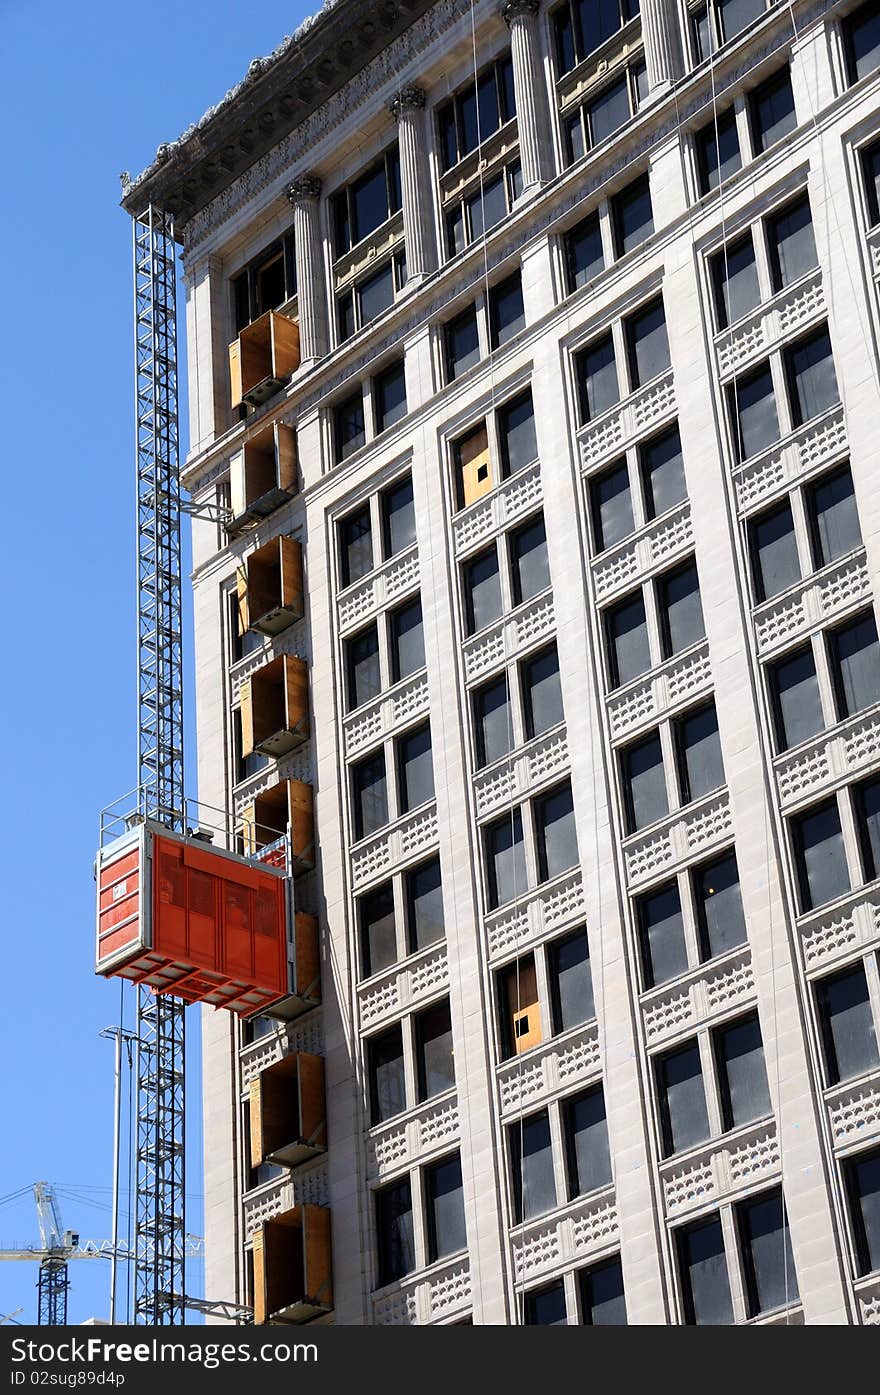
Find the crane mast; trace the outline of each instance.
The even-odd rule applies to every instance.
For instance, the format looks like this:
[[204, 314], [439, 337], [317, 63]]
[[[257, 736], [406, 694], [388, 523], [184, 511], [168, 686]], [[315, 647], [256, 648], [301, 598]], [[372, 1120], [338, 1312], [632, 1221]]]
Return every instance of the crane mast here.
[[[176, 333], [175, 240], [172, 214], [149, 205], [133, 222], [137, 508], [138, 708], [139, 814], [178, 832], [185, 831], [183, 736], [180, 495], [178, 464], [178, 386]], [[184, 1059], [184, 1002], [137, 986], [137, 1049], [135, 1173], [135, 1321], [152, 1326], [184, 1322], [184, 1142], [185, 1120]]]

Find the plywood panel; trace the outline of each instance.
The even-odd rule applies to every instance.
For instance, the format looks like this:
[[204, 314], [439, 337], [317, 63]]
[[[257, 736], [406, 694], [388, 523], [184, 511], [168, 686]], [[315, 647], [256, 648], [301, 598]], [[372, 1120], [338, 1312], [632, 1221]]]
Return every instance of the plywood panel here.
[[246, 508], [246, 478], [244, 449], [232, 459], [230, 466], [230, 506], [234, 517], [240, 516]]
[[253, 1263], [253, 1315], [255, 1325], [261, 1325], [266, 1323], [268, 1317], [267, 1302], [267, 1287], [265, 1241], [265, 1224], [258, 1228], [253, 1239], [252, 1257]]
[[276, 423], [277, 445], [278, 486], [291, 493], [296, 493], [298, 482], [298, 462], [296, 433], [293, 427], [284, 423]]
[[486, 427], [484, 425], [460, 441], [457, 446], [460, 481], [461, 503], [465, 506], [471, 504], [494, 488], [495, 482], [491, 465]]
[[250, 1148], [250, 1166], [254, 1169], [258, 1168], [264, 1160], [266, 1151], [263, 1130], [262, 1097], [262, 1082], [258, 1077], [251, 1081], [249, 1088]]
[[240, 342], [237, 338], [229, 346], [230, 400], [233, 409], [241, 405], [242, 397], [241, 363], [240, 350]]
[[242, 760], [254, 752], [255, 731], [254, 722], [254, 709], [252, 693], [252, 680], [245, 680], [240, 687], [241, 750]]
[[300, 366], [300, 341], [298, 324], [286, 316], [276, 312], [269, 312], [273, 339], [274, 359], [274, 376], [280, 378], [288, 377]]
[[254, 744], [258, 746], [269, 737], [284, 729], [286, 716], [284, 701], [284, 673], [281, 659], [276, 659], [253, 674], [250, 682], [253, 711], [252, 725]]
[[295, 980], [294, 987], [297, 994], [306, 997], [320, 999], [320, 967], [318, 925], [318, 918], [303, 912], [296, 912], [294, 918], [294, 962]]
[[287, 729], [303, 736], [309, 735], [309, 723], [308, 667], [304, 660], [296, 656], [286, 655], [283, 660], [284, 665]]
[[323, 1057], [308, 1053], [299, 1053], [297, 1059], [298, 1079], [300, 1136], [304, 1141], [317, 1146], [326, 1146], [326, 1112]]
[[255, 623], [278, 607], [281, 588], [280, 556], [277, 539], [250, 555], [247, 560], [246, 571], [249, 623]]
[[304, 1249], [304, 1296], [328, 1307], [333, 1307], [330, 1214], [329, 1208], [312, 1205], [305, 1205], [301, 1208], [303, 1213]]
[[244, 564], [236, 569], [237, 619], [239, 637], [244, 635], [250, 627], [249, 588], [248, 564]]
[[302, 546], [298, 540], [282, 535], [278, 540], [280, 552], [281, 586], [281, 603], [295, 611], [299, 618], [304, 614]]

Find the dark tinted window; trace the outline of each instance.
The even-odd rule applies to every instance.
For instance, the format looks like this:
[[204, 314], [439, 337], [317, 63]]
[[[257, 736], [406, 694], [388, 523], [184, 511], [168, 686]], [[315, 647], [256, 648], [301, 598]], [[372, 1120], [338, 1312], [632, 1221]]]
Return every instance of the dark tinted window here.
[[405, 415], [407, 411], [406, 388], [404, 366], [402, 361], [392, 365], [374, 379], [375, 394], [376, 422], [377, 433], [384, 431]]
[[860, 962], [854, 966], [820, 981], [817, 987], [817, 999], [828, 1077], [831, 1084], [849, 1079], [875, 1067], [878, 1062], [877, 1039], [864, 964]]
[[650, 441], [640, 448], [641, 469], [644, 487], [646, 512], [649, 519], [662, 514], [686, 498], [687, 494], [679, 433], [676, 426]]
[[744, 460], [756, 455], [779, 439], [779, 425], [771, 371], [768, 363], [745, 375], [728, 387], [728, 402], [738, 458]]
[[657, 986], [683, 973], [688, 966], [681, 902], [677, 883], [673, 881], [639, 898], [635, 904], [639, 927], [644, 981], [647, 988]]
[[713, 120], [698, 132], [695, 139], [700, 190], [702, 194], [708, 193], [741, 167], [741, 159], [734, 111], [730, 110], [719, 117], [717, 123]]
[[565, 235], [564, 246], [567, 281], [567, 288], [570, 293], [591, 281], [604, 269], [604, 259], [598, 213], [594, 213], [573, 228]]
[[788, 66], [749, 95], [748, 103], [750, 126], [755, 153], [760, 153], [795, 129], [796, 121], [794, 102]]
[[767, 229], [773, 290], [778, 291], [798, 280], [818, 265], [809, 200], [805, 194], [767, 220]]
[[419, 1100], [424, 1101], [453, 1087], [455, 1082], [453, 1043], [449, 1002], [445, 1000], [415, 1016], [415, 1027]]
[[778, 750], [783, 751], [813, 736], [825, 726], [812, 647], [807, 646], [768, 667], [768, 673], [774, 712], [774, 722]]
[[367, 1040], [367, 1050], [371, 1106], [371, 1122], [375, 1125], [393, 1117], [407, 1108], [402, 1031], [398, 1024], [387, 1031]]
[[752, 235], [749, 230], [740, 238], [730, 243], [712, 258], [712, 275], [717, 323], [720, 329], [735, 323], [758, 305], [761, 298]]
[[612, 1176], [603, 1090], [600, 1086], [565, 1101], [563, 1113], [566, 1147], [569, 1199], [607, 1185], [611, 1182]]
[[494, 546], [464, 566], [465, 598], [469, 633], [474, 633], [500, 617], [502, 610], [502, 597], [497, 552]]
[[768, 600], [796, 583], [801, 575], [794, 525], [790, 504], [788, 500], [754, 519], [749, 526], [756, 597], [758, 601]]
[[628, 832], [632, 833], [669, 813], [660, 737], [655, 733], [625, 749], [621, 756], [627, 805], [628, 823]]
[[596, 550], [600, 552], [627, 537], [635, 528], [628, 472], [626, 462], [620, 462], [590, 480], [590, 501]]
[[798, 1301], [799, 1296], [787, 1221], [781, 1192], [775, 1192], [740, 1204], [736, 1209], [745, 1272], [747, 1307], [749, 1317]]
[[342, 581], [342, 586], [347, 586], [368, 573], [373, 567], [373, 555], [370, 510], [366, 506], [343, 520], [339, 526]]
[[352, 767], [352, 786], [354, 809], [355, 837], [359, 839], [368, 836], [386, 824], [388, 820], [387, 791], [384, 752], [379, 752], [361, 761]]
[[517, 334], [525, 325], [525, 317], [520, 272], [490, 290], [489, 302], [490, 341], [493, 348], [498, 347]]
[[710, 1134], [699, 1049], [695, 1042], [659, 1058], [656, 1068], [662, 1121], [664, 1154], [669, 1155], [703, 1142]]
[[591, 1019], [595, 1015], [594, 998], [588, 940], [585, 931], [580, 930], [550, 945], [548, 952], [548, 965], [554, 1033], [560, 1033]]
[[836, 800], [831, 799], [791, 821], [800, 885], [802, 910], [807, 911], [835, 899], [850, 890], [850, 881]]
[[721, 1223], [716, 1215], [678, 1232], [677, 1243], [685, 1312], [685, 1322], [691, 1325], [729, 1325], [734, 1321], [723, 1235]]
[[875, 0], [869, 0], [844, 20], [843, 30], [849, 82], [853, 83], [873, 73], [880, 64], [880, 10]]
[[346, 642], [346, 672], [348, 708], [352, 710], [376, 696], [381, 690], [378, 637], [375, 623]]
[[814, 562], [815, 567], [823, 567], [862, 544], [862, 539], [851, 473], [847, 465], [820, 479], [805, 492], [808, 516], [810, 520]]
[[845, 1171], [851, 1214], [855, 1233], [859, 1275], [865, 1274], [880, 1269], [880, 1149], [864, 1154], [858, 1155], [845, 1165]]
[[376, 1191], [376, 1211], [379, 1260], [379, 1285], [383, 1286], [404, 1277], [415, 1268], [415, 1250], [410, 1180], [406, 1178]]
[[393, 891], [390, 883], [360, 898], [359, 916], [364, 976], [369, 976], [393, 964], [397, 958]]
[[714, 1043], [722, 1105], [724, 1128], [730, 1130], [767, 1116], [772, 1112], [761, 1035], [757, 1014], [739, 1019], [716, 1032]]
[[577, 355], [575, 362], [582, 421], [590, 420], [616, 404], [620, 397], [612, 335], [608, 333], [588, 346]]
[[429, 1166], [425, 1171], [425, 1192], [428, 1228], [428, 1259], [431, 1264], [448, 1255], [455, 1254], [467, 1248], [460, 1156], [455, 1154]]
[[620, 257], [639, 245], [653, 234], [654, 229], [649, 180], [646, 174], [611, 199], [612, 222], [616, 257]]
[[502, 453], [503, 473], [508, 476], [536, 460], [538, 455], [535, 429], [534, 412], [531, 391], [526, 391], [500, 408], [498, 414], [498, 431]]
[[523, 1119], [509, 1129], [511, 1161], [511, 1176], [514, 1212], [517, 1221], [526, 1220], [545, 1213], [557, 1205], [549, 1119], [546, 1110]]
[[422, 949], [445, 936], [440, 862], [438, 857], [408, 871], [404, 880], [407, 920], [408, 943], [411, 953]]
[[579, 1285], [581, 1301], [581, 1317], [583, 1325], [627, 1325], [627, 1319], [622, 1270], [620, 1259], [614, 1258], [580, 1272]]
[[793, 420], [798, 425], [828, 410], [840, 401], [829, 335], [826, 328], [807, 337], [785, 350], [784, 356]]
[[731, 851], [700, 865], [692, 874], [692, 884], [703, 958], [707, 959], [726, 952], [745, 942], [747, 937], [741, 899], [738, 871], [735, 854]]

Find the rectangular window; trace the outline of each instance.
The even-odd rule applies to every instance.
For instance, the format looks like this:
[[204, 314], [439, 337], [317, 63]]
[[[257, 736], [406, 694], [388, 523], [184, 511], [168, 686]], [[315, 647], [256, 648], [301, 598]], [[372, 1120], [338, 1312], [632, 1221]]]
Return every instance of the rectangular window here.
[[569, 1201], [611, 1183], [612, 1175], [603, 1088], [599, 1086], [563, 1102], [563, 1126], [565, 1142]]
[[799, 425], [828, 410], [839, 402], [839, 394], [829, 334], [826, 327], [785, 349], [783, 356], [794, 424]]
[[594, 997], [588, 940], [586, 930], [579, 930], [550, 944], [548, 952], [548, 973], [554, 1034], [561, 1033], [592, 1019], [595, 1015]]
[[569, 294], [586, 285], [604, 270], [604, 257], [598, 213], [593, 213], [565, 234], [563, 245], [566, 271], [567, 289]]
[[526, 739], [531, 739], [561, 723], [564, 719], [557, 649], [553, 646], [521, 664], [521, 686]]
[[766, 9], [766, 0], [717, 0], [718, 11], [724, 42], [729, 41], [764, 14]]
[[489, 294], [489, 310], [490, 344], [494, 350], [515, 336], [525, 325], [525, 318], [521, 279], [521, 275], [519, 271], [503, 282], [491, 288]]
[[415, 510], [411, 477], [407, 476], [383, 492], [380, 497], [384, 554], [387, 559], [412, 546], [416, 540]]
[[880, 1269], [880, 1148], [860, 1154], [843, 1164], [850, 1210], [856, 1243], [858, 1274], [864, 1275]]
[[368, 236], [390, 218], [400, 207], [400, 171], [398, 147], [394, 145], [375, 163], [353, 182], [331, 196], [330, 203], [334, 232], [335, 254], [337, 258], [343, 256], [356, 244]]
[[426, 724], [396, 741], [396, 753], [399, 807], [402, 814], [434, 798], [434, 782], [430, 725]]
[[714, 702], [678, 720], [674, 726], [677, 750], [679, 782], [683, 804], [692, 802], [721, 787], [725, 782], [720, 739], [715, 706]]
[[403, 360], [391, 365], [373, 379], [376, 422], [376, 433], [380, 434], [405, 416], [407, 412], [406, 384]]
[[360, 388], [334, 408], [334, 435], [336, 463], [340, 463], [362, 446], [366, 439], [363, 398], [362, 392]]
[[624, 750], [621, 757], [625, 796], [627, 807], [627, 833], [634, 833], [668, 814], [668, 802], [661, 744], [658, 733], [654, 733], [643, 740], [635, 743]]
[[515, 1220], [519, 1222], [544, 1214], [557, 1205], [550, 1127], [548, 1114], [546, 1110], [523, 1119], [508, 1130], [511, 1161], [511, 1178]]
[[677, 1233], [677, 1246], [686, 1324], [691, 1325], [731, 1325], [734, 1321], [722, 1227], [719, 1217], [714, 1216], [682, 1229]]
[[676, 977], [688, 969], [688, 961], [683, 918], [678, 884], [674, 880], [635, 900], [635, 908], [639, 931], [643, 976], [645, 988], [656, 987]]
[[445, 934], [440, 858], [434, 858], [407, 872], [404, 878], [404, 893], [406, 908], [408, 948], [412, 954], [444, 938]]
[[552, 14], [558, 76], [568, 72], [597, 48], [603, 44], [639, 11], [638, 0], [567, 0]]
[[792, 821], [792, 833], [800, 888], [801, 910], [807, 912], [842, 896], [851, 889], [841, 826], [836, 800], [832, 798]]
[[505, 815], [484, 829], [484, 844], [487, 874], [489, 910], [494, 909], [523, 894], [527, 888], [521, 812], [516, 808], [511, 815]]
[[339, 533], [341, 573], [342, 586], [346, 587], [369, 573], [373, 568], [372, 527], [369, 506], [360, 509], [340, 522]]
[[817, 676], [812, 648], [808, 645], [767, 667], [773, 712], [777, 749], [781, 752], [812, 737], [825, 727]]
[[721, 1098], [723, 1122], [726, 1131], [766, 1117], [772, 1112], [760, 1028], [757, 1014], [749, 1014], [716, 1031], [713, 1038], [713, 1044]]
[[380, 1287], [402, 1279], [416, 1267], [411, 1187], [408, 1177], [381, 1188], [375, 1193], [379, 1270], [378, 1278]]
[[468, 633], [473, 634], [499, 618], [502, 613], [502, 597], [497, 552], [494, 546], [464, 566], [463, 574]]
[[809, 199], [805, 193], [766, 221], [772, 284], [774, 292], [778, 292], [800, 279], [818, 266]]
[[828, 1080], [831, 1085], [848, 1080], [876, 1067], [879, 1061], [877, 1039], [864, 964], [860, 961], [852, 967], [820, 980], [816, 990], [818, 1011]]
[[236, 335], [252, 321], [268, 311], [279, 308], [296, 294], [296, 269], [293, 232], [289, 232], [282, 240], [273, 243], [259, 254], [248, 266], [231, 280]]
[[507, 678], [505, 674], [491, 681], [475, 691], [472, 697], [477, 758], [477, 767], [482, 768], [509, 753], [513, 744], [513, 737]]
[[767, 601], [802, 579], [790, 502], [786, 501], [750, 521], [749, 534], [754, 586], [757, 602]]
[[753, 147], [756, 154], [761, 153], [794, 130], [797, 124], [788, 65], [778, 73], [754, 90], [748, 97], [748, 111]]
[[805, 499], [810, 528], [814, 565], [820, 569], [863, 544], [850, 468], [846, 465], [825, 476], [805, 490]]
[[659, 298], [625, 320], [624, 326], [631, 391], [636, 389], [671, 367], [663, 300]]
[[453, 1042], [449, 1001], [447, 999], [414, 1016], [419, 1103], [454, 1087], [455, 1081]]
[[348, 710], [353, 710], [378, 695], [381, 690], [377, 626], [373, 623], [345, 643]]
[[868, 0], [842, 22], [848, 81], [852, 84], [875, 72], [880, 62], [880, 13], [875, 0]]
[[375, 1126], [403, 1112], [407, 1106], [402, 1032], [401, 1025], [397, 1025], [367, 1040], [367, 1054], [371, 1110], [371, 1123]]
[[586, 104], [584, 111], [586, 119], [590, 148], [594, 148], [610, 137], [622, 126], [628, 122], [632, 114], [632, 102], [628, 77], [625, 75], [604, 88], [593, 100]]
[[750, 1317], [796, 1302], [799, 1296], [797, 1278], [793, 1260], [787, 1219], [781, 1191], [775, 1191], [739, 1204], [735, 1209], [746, 1283], [747, 1312]]
[[880, 219], [880, 142], [875, 142], [861, 151], [861, 166], [870, 226], [876, 226]]
[[352, 790], [354, 810], [355, 840], [366, 837], [384, 827], [388, 820], [387, 789], [384, 752], [380, 751], [367, 757], [352, 767]]
[[670, 658], [705, 638], [705, 628], [700, 595], [699, 582], [696, 565], [690, 562], [659, 578], [657, 585], [658, 607], [663, 657]]
[[717, 326], [721, 330], [733, 324], [748, 314], [760, 303], [761, 297], [753, 241], [751, 231], [747, 231], [743, 236], [728, 244], [712, 257], [711, 270]]
[[480, 360], [480, 349], [477, 316], [475, 306], [471, 306], [444, 327], [444, 337], [446, 376], [448, 382], [452, 382]]
[[639, 452], [647, 519], [653, 519], [686, 499], [687, 493], [679, 432], [677, 426], [668, 430], [641, 446]]
[[873, 611], [868, 611], [831, 631], [828, 636], [829, 650], [836, 700], [838, 720], [844, 720], [880, 700], [880, 648]]
[[503, 477], [506, 478], [538, 459], [532, 393], [528, 389], [502, 406], [497, 413], [497, 425], [501, 452]]
[[578, 850], [572, 795], [570, 785], [564, 785], [535, 801], [535, 826], [540, 882], [544, 882], [575, 866], [578, 861]]
[[766, 363], [736, 380], [727, 389], [729, 413], [738, 460], [743, 461], [763, 451], [779, 439], [779, 424], [770, 364]]
[[704, 196], [742, 167], [735, 113], [732, 109], [718, 116], [717, 125], [714, 120], [698, 131], [695, 137], [695, 145], [700, 193]]
[[631, 681], [652, 667], [645, 607], [641, 589], [630, 597], [607, 610], [604, 617], [610, 684], [613, 689]]
[[516, 114], [512, 61], [508, 52], [488, 66], [477, 76], [476, 84], [472, 81], [459, 91], [454, 98], [439, 108], [437, 113], [442, 168], [445, 172], [467, 155]]
[[611, 199], [611, 209], [615, 254], [619, 259], [653, 235], [654, 229], [649, 177], [645, 174]]
[[567, 1325], [567, 1316], [564, 1281], [560, 1280], [552, 1284], [524, 1294], [524, 1325]]
[[578, 1277], [581, 1305], [581, 1320], [583, 1325], [627, 1325], [627, 1318], [621, 1261], [616, 1257], [581, 1271]]
[[618, 403], [620, 395], [612, 334], [609, 332], [575, 355], [575, 367], [582, 423], [592, 420]]
[[880, 780], [875, 778], [858, 785], [854, 792], [854, 800], [857, 831], [859, 837], [865, 878], [868, 882], [875, 880], [880, 872]]
[[528, 523], [509, 535], [512, 590], [515, 605], [519, 605], [548, 588], [550, 584], [550, 577], [543, 515], [538, 515]]
[[360, 898], [358, 905], [363, 976], [368, 977], [381, 971], [396, 962], [397, 958], [393, 886], [389, 883]]
[[709, 1125], [699, 1049], [694, 1040], [683, 1047], [662, 1056], [657, 1060], [656, 1067], [663, 1139], [664, 1157], [701, 1143], [709, 1137]]
[[428, 1262], [433, 1263], [449, 1255], [455, 1254], [467, 1248], [461, 1167], [459, 1154], [454, 1154], [428, 1166], [425, 1170], [425, 1191], [427, 1218]]
[[497, 976], [500, 1043], [503, 1060], [529, 1050], [542, 1041], [542, 1027], [534, 955], [530, 954], [521, 957], [500, 971]]
[[596, 552], [601, 552], [630, 535], [635, 526], [628, 470], [625, 460], [613, 465], [589, 481], [590, 508]]
[[729, 851], [694, 869], [690, 876], [697, 918], [701, 957], [706, 960], [727, 952], [746, 942], [747, 936], [741, 898], [737, 863], [734, 851]]
[[389, 613], [389, 632], [392, 681], [397, 683], [425, 666], [425, 656], [421, 600], [417, 599]]

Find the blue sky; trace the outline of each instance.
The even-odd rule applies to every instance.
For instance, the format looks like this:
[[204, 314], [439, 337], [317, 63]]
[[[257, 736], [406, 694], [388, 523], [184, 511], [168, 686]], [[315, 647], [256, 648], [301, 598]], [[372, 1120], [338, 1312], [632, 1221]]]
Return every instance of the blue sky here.
[[[112, 1149], [113, 1048], [98, 1032], [118, 1020], [119, 990], [93, 976], [94, 859], [99, 809], [135, 784], [135, 629], [132, 423], [130, 221], [119, 208], [119, 171], [143, 169], [161, 141], [173, 139], [243, 75], [252, 56], [268, 53], [318, 5], [155, 0], [146, 8], [102, 0], [81, 6], [0, 0], [2, 89], [8, 140], [2, 184], [4, 334], [0, 338], [0, 378], [5, 392], [4, 544], [9, 635], [0, 699], [4, 796], [0, 810], [0, 866], [4, 895], [0, 1058], [4, 1063], [4, 1122], [0, 1152], [0, 1249], [39, 1239], [32, 1196], [2, 1200], [40, 1178], [60, 1185], [63, 1222], [86, 1237], [109, 1237]], [[70, 1321], [106, 1315], [108, 1271], [103, 1261], [71, 1264]], [[0, 1315], [21, 1308], [17, 1321], [36, 1321], [36, 1265], [0, 1263]], [[188, 1147], [189, 1230], [201, 1232], [201, 1170], [197, 1128]], [[194, 1051], [188, 1070], [190, 1120], [200, 1113], [198, 1061]], [[189, 1039], [196, 1045], [198, 1009], [189, 1010]], [[194, 1265], [187, 1284], [201, 1293], [201, 1267]], [[195, 793], [190, 723], [190, 793]], [[141, 36], [148, 30], [159, 37], [151, 47]]]

